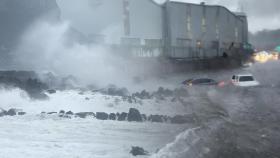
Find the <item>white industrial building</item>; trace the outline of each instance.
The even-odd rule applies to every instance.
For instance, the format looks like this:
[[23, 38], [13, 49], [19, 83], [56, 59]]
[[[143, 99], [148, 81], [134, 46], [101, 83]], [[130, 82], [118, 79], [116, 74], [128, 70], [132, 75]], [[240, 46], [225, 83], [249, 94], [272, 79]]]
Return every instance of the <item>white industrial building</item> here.
[[[243, 49], [244, 44], [248, 44], [248, 27], [246, 15], [242, 13], [234, 13], [222, 6], [218, 6], [208, 5], [203, 3], [199, 4], [195, 4], [172, 1], [167, 1], [162, 4], [155, 3], [153, 0], [92, 0], [91, 5], [92, 9], [88, 11], [88, 15], [84, 22], [89, 20], [94, 23], [86, 29], [86, 33], [92, 41], [102, 43], [113, 46], [136, 56], [145, 57], [165, 56], [169, 58], [190, 60], [197, 59], [209, 59], [224, 56], [232, 56], [236, 53], [240, 53]], [[81, 18], [79, 22], [81, 23]]]

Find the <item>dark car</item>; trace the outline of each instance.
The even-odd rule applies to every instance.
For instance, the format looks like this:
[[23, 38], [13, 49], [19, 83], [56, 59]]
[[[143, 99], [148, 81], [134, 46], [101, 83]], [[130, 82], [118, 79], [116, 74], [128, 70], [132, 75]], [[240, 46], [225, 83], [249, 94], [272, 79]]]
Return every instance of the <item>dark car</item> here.
[[190, 79], [183, 82], [181, 83], [188, 86], [199, 85], [218, 85], [218, 81], [217, 83], [215, 80], [207, 78], [200, 78], [196, 79]]

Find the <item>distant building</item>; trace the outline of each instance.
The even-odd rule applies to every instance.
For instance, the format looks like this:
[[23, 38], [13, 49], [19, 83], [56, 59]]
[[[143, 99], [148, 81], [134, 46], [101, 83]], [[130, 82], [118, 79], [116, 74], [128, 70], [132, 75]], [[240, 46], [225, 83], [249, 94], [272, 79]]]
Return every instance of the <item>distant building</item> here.
[[185, 3], [172, 1], [168, 1], [161, 5], [156, 3], [152, 0], [93, 0], [92, 6], [95, 8], [90, 11], [90, 20], [94, 21], [94, 25], [90, 26], [90, 30], [87, 32], [92, 41], [101, 41], [105, 44], [112, 45], [136, 56], [145, 57], [152, 57], [163, 56], [168, 58], [177, 59], [193, 60], [198, 59], [207, 59], [225, 56], [223, 57], [233, 56], [236, 52], [240, 53], [244, 48], [242, 47], [248, 43], [248, 27], [246, 15], [242, 13], [234, 13], [222, 6], [211, 6], [204, 3], [198, 4]]

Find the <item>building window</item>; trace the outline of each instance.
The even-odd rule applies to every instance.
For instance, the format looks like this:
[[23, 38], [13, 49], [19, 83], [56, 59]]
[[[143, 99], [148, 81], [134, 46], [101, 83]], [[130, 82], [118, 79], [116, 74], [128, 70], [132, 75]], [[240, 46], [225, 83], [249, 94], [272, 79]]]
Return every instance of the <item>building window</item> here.
[[236, 42], [238, 42], [239, 34], [239, 32], [237, 31], [239, 31], [237, 27], [235, 27], [235, 36]]
[[188, 5], [187, 10], [187, 34], [188, 38], [192, 38], [191, 29], [192, 29], [191, 26], [191, 5]]
[[207, 30], [205, 29], [207, 29], [206, 26], [207, 28], [206, 23], [206, 8], [207, 7], [203, 6], [203, 11], [202, 24], [202, 33], [206, 33]]
[[218, 7], [216, 11], [216, 24], [215, 28], [216, 34], [216, 39], [219, 40], [220, 36], [220, 27], [219, 23], [220, 17], [220, 7]]

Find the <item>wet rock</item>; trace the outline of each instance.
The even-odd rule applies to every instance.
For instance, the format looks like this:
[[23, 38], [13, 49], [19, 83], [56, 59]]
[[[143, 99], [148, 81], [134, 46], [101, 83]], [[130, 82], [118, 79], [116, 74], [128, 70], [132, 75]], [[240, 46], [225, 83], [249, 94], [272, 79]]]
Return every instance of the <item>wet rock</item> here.
[[15, 116], [17, 113], [16, 109], [9, 109], [6, 113], [5, 115], [11, 116]]
[[148, 152], [146, 151], [142, 148], [137, 146], [134, 147], [133, 146], [130, 152], [133, 156], [137, 156], [142, 155], [143, 156], [144, 155], [148, 155]]
[[103, 112], [97, 112], [96, 115], [96, 119], [101, 120], [108, 120], [109, 116], [107, 113]]
[[76, 113], [75, 115], [80, 118], [85, 118], [90, 116], [94, 117], [95, 116], [93, 112], [78, 112], [80, 113]]
[[141, 91], [140, 93], [138, 92], [135, 93], [131, 96], [136, 97], [140, 99], [151, 99], [152, 97], [149, 92], [148, 92], [145, 90]]
[[67, 114], [65, 115], [73, 115], [75, 114], [71, 111], [69, 111], [65, 113]]
[[145, 114], [141, 114], [142, 119], [143, 121], [147, 121], [147, 116]]
[[59, 113], [59, 117], [63, 117], [65, 113], [64, 109], [63, 111], [62, 109]]
[[26, 112], [18, 112], [18, 116], [19, 114], [21, 116], [26, 114]]
[[190, 123], [194, 123], [196, 119], [194, 115], [183, 115], [185, 116], [179, 115], [177, 115], [171, 118], [171, 123], [176, 124], [183, 124]]
[[49, 115], [56, 114], [58, 113], [56, 112], [48, 112], [47, 114]]
[[128, 114], [124, 112], [120, 114], [119, 113], [118, 120], [119, 121], [124, 121], [128, 118], [127, 117]]
[[148, 120], [152, 122], [156, 122], [160, 123], [164, 122], [163, 117], [162, 115], [150, 115], [148, 119]]
[[115, 113], [111, 113], [109, 116], [109, 120], [116, 120], [117, 116]]
[[7, 112], [3, 109], [0, 108], [0, 117], [1, 117], [5, 116]]
[[129, 111], [128, 115], [127, 120], [130, 121], [142, 122], [143, 121], [140, 113], [138, 109], [132, 108], [130, 108]]
[[50, 94], [55, 94], [56, 92], [56, 90], [52, 89], [50, 89], [46, 91]]

